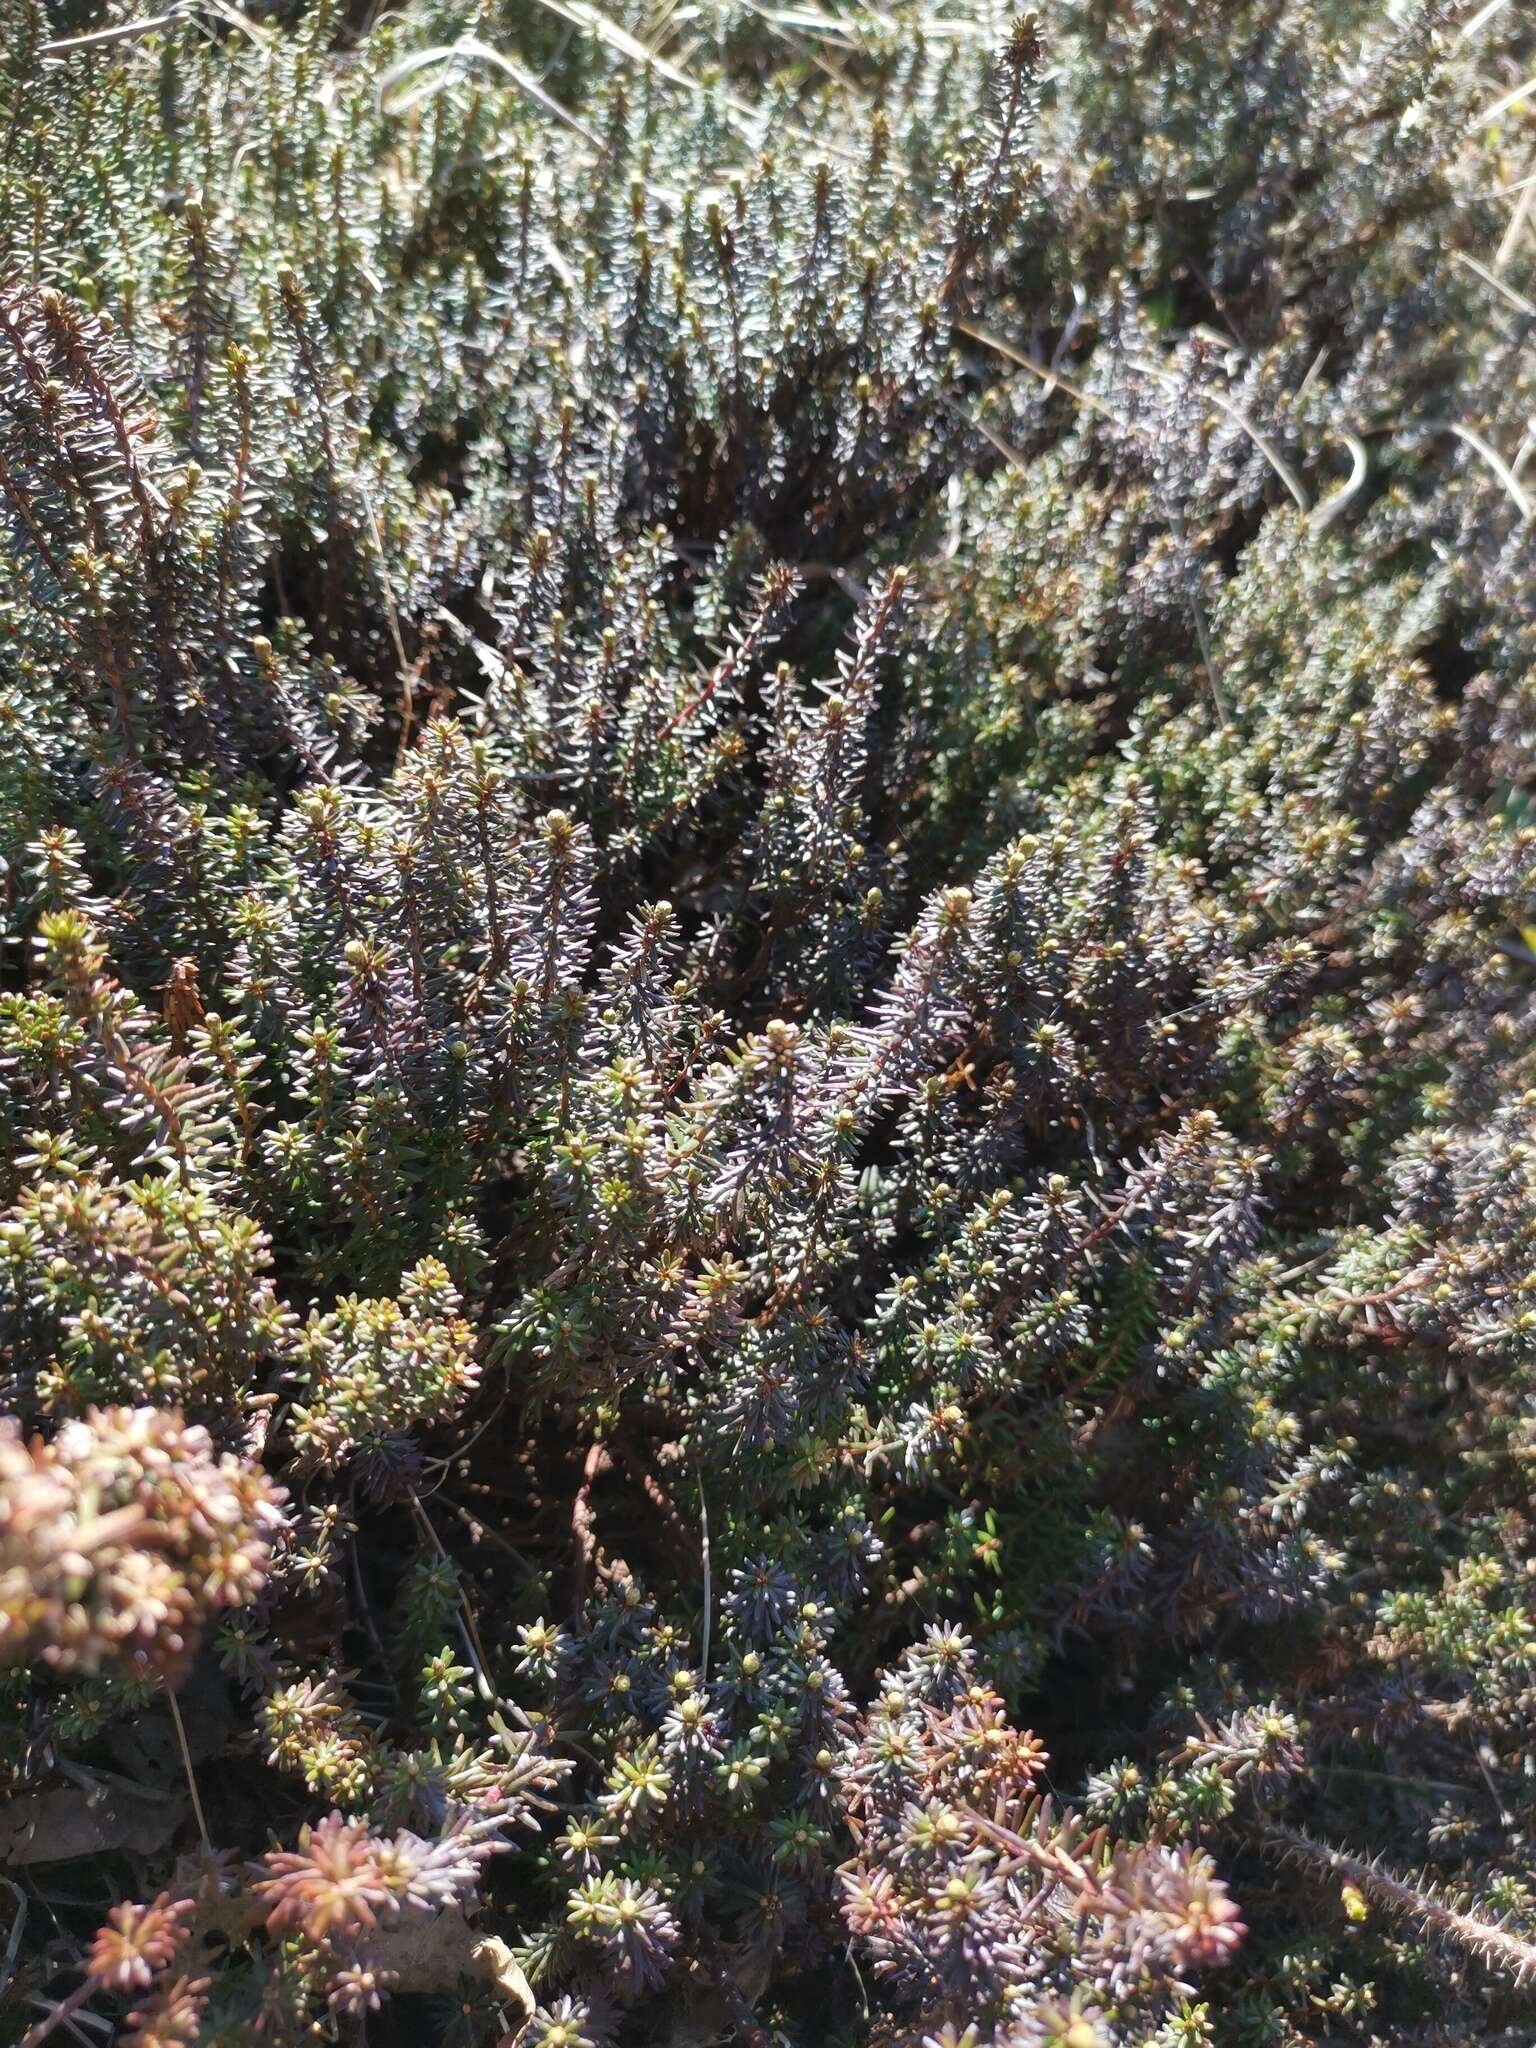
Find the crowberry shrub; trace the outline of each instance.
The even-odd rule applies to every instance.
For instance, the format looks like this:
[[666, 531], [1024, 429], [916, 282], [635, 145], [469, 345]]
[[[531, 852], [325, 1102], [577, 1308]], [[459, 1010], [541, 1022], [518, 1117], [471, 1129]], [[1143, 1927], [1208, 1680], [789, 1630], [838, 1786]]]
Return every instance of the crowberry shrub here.
[[733, 2039], [748, 2048], [1181, 2048], [1528, 2038], [1536, 1963], [1536, 1615], [1536, 1002], [1536, 360], [1535, 36], [1511, 4], [1066, 0], [1038, 18], [908, 0], [881, 11], [414, 0], [388, 13], [316, 0], [137, 14], [118, 0], [14, 0], [0, 97], [0, 1655], [6, 2038], [611, 2048]]

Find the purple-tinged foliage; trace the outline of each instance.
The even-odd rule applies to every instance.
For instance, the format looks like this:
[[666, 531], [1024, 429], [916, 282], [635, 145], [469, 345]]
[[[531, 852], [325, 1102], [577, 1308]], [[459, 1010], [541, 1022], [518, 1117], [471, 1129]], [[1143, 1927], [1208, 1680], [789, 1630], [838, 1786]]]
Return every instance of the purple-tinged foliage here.
[[0, 82], [0, 1643], [6, 1840], [20, 1847], [6, 1970], [27, 2045], [96, 2022], [139, 2047], [347, 2042], [629, 2048], [735, 2039], [749, 2048], [1183, 2048], [1527, 2038], [1536, 1954], [1531, 1468], [1536, 1451], [1536, 825], [1530, 22], [1518, 7], [1425, 0], [1076, 0], [1012, 25], [914, 0], [883, 10], [284, 5], [151, 18], [109, 0], [18, 0]]

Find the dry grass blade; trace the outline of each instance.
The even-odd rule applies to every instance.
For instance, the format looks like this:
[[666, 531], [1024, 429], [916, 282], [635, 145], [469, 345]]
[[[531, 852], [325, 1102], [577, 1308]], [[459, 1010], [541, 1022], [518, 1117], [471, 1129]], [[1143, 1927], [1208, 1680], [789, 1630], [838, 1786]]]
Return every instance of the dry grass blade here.
[[[378, 86], [378, 105], [385, 114], [400, 114], [450, 85], [460, 64], [481, 63], [499, 71], [546, 111], [596, 147], [601, 147], [599, 138], [519, 64], [477, 38], [466, 35], [450, 45], [436, 45], [402, 58], [383, 75]], [[397, 90], [406, 80], [424, 73], [432, 74], [410, 91], [401, 95]]]
[[[700, 97], [713, 89], [583, 0], [536, 0], [538, 4], [562, 20], [586, 30], [614, 50], [678, 88]], [[761, 143], [761, 125], [757, 112], [746, 102], [721, 88], [718, 96], [737, 133], [756, 149]], [[857, 161], [851, 152], [823, 136], [818, 136], [790, 122], [785, 125], [824, 156], [849, 164]]]
[[1310, 516], [1309, 529], [1315, 535], [1321, 533], [1336, 520], [1364, 485], [1369, 469], [1368, 453], [1364, 444], [1357, 436], [1346, 431], [1340, 434], [1350, 452], [1352, 460], [1351, 474], [1340, 488], [1318, 504]]
[[179, 24], [185, 17], [182, 8], [176, 7], [161, 14], [117, 24], [98, 30], [41, 44], [39, 54], [44, 58], [60, 58], [95, 48], [136, 39]]
[[1458, 43], [1467, 40], [1476, 34], [1507, 5], [1507, 0], [1486, 0], [1486, 4], [1459, 30], [1456, 39]]
[[[960, 330], [1030, 373], [1050, 388], [1061, 388], [1082, 405], [1108, 419], [1117, 417], [1110, 408], [1080, 389], [1055, 370], [1046, 370], [991, 333], [963, 321], [957, 323]], [[1206, 403], [1233, 421], [1262, 453], [1303, 513], [1311, 510], [1310, 500], [1298, 478], [1267, 438], [1230, 401], [1210, 389], [1199, 394]], [[1159, 381], [1170, 384], [1178, 381], [1170, 374], [1145, 363], [1140, 367]]]
[[1536, 93], [1536, 73], [1514, 88], [1468, 123], [1464, 133], [1474, 133], [1516, 107]]
[[1449, 423], [1445, 429], [1473, 450], [1483, 461], [1503, 486], [1517, 507], [1524, 522], [1530, 521], [1536, 508], [1510, 467], [1490, 444], [1473, 429], [1459, 423]]
[[1033, 375], [1050, 389], [1062, 389], [1080, 405], [1112, 422], [1117, 417], [1110, 407], [1083, 390], [1055, 370], [1048, 370], [1032, 361], [1000, 338], [964, 320], [955, 322], [959, 330]]
[[210, 12], [231, 27], [236, 29], [258, 48], [268, 50], [274, 46], [276, 39], [274, 32], [258, 24], [230, 0], [205, 0]]
[[[1310, 500], [1300, 481], [1267, 437], [1258, 430], [1240, 409], [1215, 390], [1207, 389], [1200, 393], [1202, 399], [1236, 424], [1266, 459], [1297, 505], [1304, 512], [1310, 511]], [[1179, 381], [1170, 373], [1143, 364], [1161, 382], [1172, 386]]]
[[1536, 317], [1536, 304], [1476, 259], [1461, 251], [1453, 251], [1453, 260], [1473, 273], [1499, 295], [1514, 309], [1529, 317]]
[[1493, 269], [1501, 273], [1512, 259], [1526, 231], [1532, 206], [1536, 199], [1536, 185], [1527, 182], [1522, 189], [1508, 227], [1495, 257]]
[[[586, 30], [632, 61], [650, 68], [670, 83], [693, 94], [703, 94], [707, 89], [703, 83], [652, 49], [626, 29], [581, 0], [537, 0], [537, 4], [569, 23]], [[723, 94], [723, 101], [739, 119], [754, 119], [752, 108], [734, 95]]]

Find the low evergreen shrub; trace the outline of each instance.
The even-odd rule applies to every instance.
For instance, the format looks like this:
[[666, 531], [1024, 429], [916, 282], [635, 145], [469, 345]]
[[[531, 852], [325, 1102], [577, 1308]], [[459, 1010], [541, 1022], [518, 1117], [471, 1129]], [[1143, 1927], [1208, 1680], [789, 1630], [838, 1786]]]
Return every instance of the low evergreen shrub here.
[[0, 1610], [4, 2039], [555, 2048], [1210, 2048], [1532, 2039], [1536, 1829], [1536, 814], [1536, 33], [1522, 8], [1425, 0], [1071, 0], [1017, 21], [953, 0], [342, 7], [14, 0], [0, 83]]

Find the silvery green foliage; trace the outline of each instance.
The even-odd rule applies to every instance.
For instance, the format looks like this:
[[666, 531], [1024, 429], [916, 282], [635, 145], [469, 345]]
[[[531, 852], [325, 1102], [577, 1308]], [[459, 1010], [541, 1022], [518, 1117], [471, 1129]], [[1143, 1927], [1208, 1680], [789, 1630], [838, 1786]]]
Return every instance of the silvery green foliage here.
[[[1090, 0], [1011, 26], [944, 11], [402, 9], [366, 23], [321, 5], [165, 24], [23, 0], [0, 80], [0, 858], [0, 1304], [10, 1459], [0, 1490], [14, 1797], [68, 1796], [178, 1747], [159, 1681], [183, 1682], [201, 1808], [137, 1864], [112, 1845], [16, 1937], [26, 2022], [88, 2009], [136, 2041], [521, 2040], [548, 2048], [709, 2039], [938, 2048], [1521, 2038], [1531, 1966], [1533, 997], [1531, 307], [1525, 100], [1536, 51], [1519, 10]], [[174, 1488], [148, 1478], [123, 1434], [196, 1447]]]

